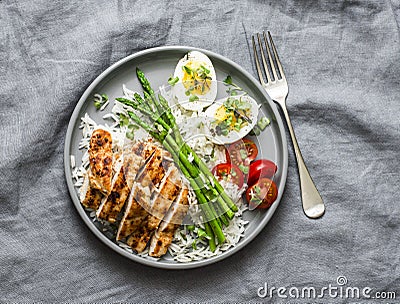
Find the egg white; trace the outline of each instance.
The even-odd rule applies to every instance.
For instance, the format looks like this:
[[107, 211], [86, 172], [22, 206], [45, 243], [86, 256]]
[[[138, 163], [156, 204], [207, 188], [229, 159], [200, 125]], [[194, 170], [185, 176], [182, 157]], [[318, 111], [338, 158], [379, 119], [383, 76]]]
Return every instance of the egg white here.
[[[217, 88], [216, 75], [215, 70], [210, 59], [204, 54], [198, 51], [192, 51], [187, 53], [184, 57], [180, 59], [175, 69], [174, 78], [178, 77], [179, 80], [171, 89], [173, 97], [176, 98], [177, 102], [186, 110], [193, 111], [199, 111], [213, 103], [215, 101], [217, 94]], [[208, 90], [202, 94], [189, 94], [192, 95], [196, 95], [199, 99], [194, 101], [189, 101], [190, 96], [187, 96], [186, 94], [188, 83], [184, 83], [182, 82], [186, 73], [184, 72], [183, 67], [186, 66], [199, 66], [201, 65], [210, 71], [209, 76], [211, 79], [210, 86]]]
[[218, 135], [211, 131], [215, 126], [216, 117], [216, 113], [221, 106], [223, 106], [224, 102], [228, 97], [217, 101], [207, 108], [205, 112], [202, 115], [208, 123], [208, 136], [211, 141], [216, 144], [229, 144], [237, 141], [241, 139], [247, 135], [254, 127], [256, 125], [259, 111], [259, 106], [257, 102], [251, 97], [247, 95], [240, 96], [236, 96], [233, 98], [240, 98], [251, 105], [250, 112], [248, 117], [252, 122], [242, 128], [238, 131], [234, 130], [229, 131], [228, 135]]

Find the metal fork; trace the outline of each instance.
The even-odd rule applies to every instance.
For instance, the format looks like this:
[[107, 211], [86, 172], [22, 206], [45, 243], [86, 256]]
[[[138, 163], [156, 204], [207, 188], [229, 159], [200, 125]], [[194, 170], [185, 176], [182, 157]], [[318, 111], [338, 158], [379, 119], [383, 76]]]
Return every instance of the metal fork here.
[[[304, 213], [310, 218], [318, 218], [324, 214], [325, 209], [323, 201], [312, 179], [306, 166], [296, 139], [286, 105], [286, 100], [288, 93], [288, 86], [278, 54], [269, 31], [268, 32], [269, 44], [265, 32], [263, 32], [263, 38], [267, 54], [267, 58], [266, 58], [262, 40], [259, 33], [257, 33], [257, 38], [259, 46], [262, 62], [267, 80], [265, 83], [254, 36], [252, 36], [252, 41], [256, 66], [259, 78], [262, 85], [269, 95], [281, 108], [284, 114], [294, 147], [299, 172], [300, 180], [302, 201]], [[272, 72], [273, 76], [272, 78], [268, 68], [268, 64]], [[273, 57], [274, 57], [278, 70], [276, 69]], [[271, 45], [273, 52], [273, 56], [271, 52], [270, 45]]]

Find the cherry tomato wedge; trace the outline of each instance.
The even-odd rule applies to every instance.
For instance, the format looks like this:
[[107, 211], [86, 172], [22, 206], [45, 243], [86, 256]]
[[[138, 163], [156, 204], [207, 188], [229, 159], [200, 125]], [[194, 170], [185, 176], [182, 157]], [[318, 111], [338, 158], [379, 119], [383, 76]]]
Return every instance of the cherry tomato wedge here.
[[222, 163], [217, 165], [213, 168], [211, 172], [215, 176], [220, 180], [224, 179], [225, 180], [229, 181], [236, 184], [240, 188], [243, 186], [244, 182], [244, 176], [241, 170], [236, 165], [228, 163]]
[[259, 208], [266, 209], [270, 207], [277, 198], [278, 192], [276, 184], [271, 180], [267, 178], [261, 178], [253, 185], [247, 189], [246, 194], [246, 198], [249, 204], [250, 209]]
[[262, 178], [266, 177], [272, 179], [275, 174], [277, 170], [277, 167], [275, 163], [269, 160], [265, 159], [260, 159], [251, 163], [249, 169], [249, 173], [247, 181], [247, 185], [251, 186], [257, 182], [260, 178]]
[[226, 155], [227, 162], [232, 163], [238, 166], [241, 165], [247, 166], [257, 157], [258, 153], [258, 149], [255, 143], [251, 140], [245, 138], [234, 143], [229, 146]]

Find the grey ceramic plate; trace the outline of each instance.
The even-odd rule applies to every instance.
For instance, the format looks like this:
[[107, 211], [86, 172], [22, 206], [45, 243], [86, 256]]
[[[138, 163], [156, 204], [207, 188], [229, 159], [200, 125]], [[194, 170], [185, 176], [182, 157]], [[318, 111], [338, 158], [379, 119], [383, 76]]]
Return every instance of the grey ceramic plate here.
[[[265, 227], [277, 208], [283, 192], [286, 180], [288, 162], [286, 138], [281, 118], [275, 105], [255, 78], [234, 62], [218, 54], [205, 50], [179, 46], [168, 46], [148, 49], [129, 56], [114, 64], [98, 76], [86, 90], [78, 102], [70, 120], [66, 136], [64, 161], [66, 178], [69, 190], [73, 203], [84, 222], [95, 235], [103, 242], [118, 253], [134, 261], [154, 267], [170, 269], [187, 269], [207, 265], [224, 259], [246, 246]], [[165, 85], [168, 78], [173, 72], [178, 61], [190, 50], [198, 50], [209, 56], [215, 68], [218, 80], [223, 80], [227, 75], [231, 75], [234, 81], [262, 105], [261, 110], [265, 115], [271, 119], [271, 124], [257, 139], [259, 144], [260, 158], [266, 158], [274, 161], [278, 167], [278, 171], [274, 179], [278, 186], [278, 196], [277, 200], [270, 209], [249, 211], [244, 213], [244, 219], [249, 220], [245, 235], [235, 247], [228, 250], [218, 256], [199, 261], [184, 263], [174, 261], [171, 257], [167, 256], [157, 261], [149, 258], [144, 258], [126, 251], [104, 235], [92, 221], [80, 203], [77, 190], [74, 186], [71, 174], [71, 165], [70, 154], [75, 155], [77, 167], [81, 164], [82, 151], [77, 148], [83, 134], [79, 128], [81, 117], [87, 112], [97, 123], [101, 123], [104, 114], [111, 110], [112, 104], [103, 112], [96, 111], [93, 105], [93, 94], [98, 93], [107, 93], [111, 100], [122, 95], [122, 84], [126, 84], [128, 88], [140, 91], [140, 85], [135, 75], [135, 68], [140, 67], [145, 73], [154, 88]]]

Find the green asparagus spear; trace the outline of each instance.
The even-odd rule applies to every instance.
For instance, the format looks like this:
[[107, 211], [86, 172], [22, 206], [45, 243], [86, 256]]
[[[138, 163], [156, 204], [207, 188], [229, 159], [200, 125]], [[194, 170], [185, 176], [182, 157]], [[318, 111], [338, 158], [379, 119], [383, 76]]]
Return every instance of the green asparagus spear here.
[[134, 109], [138, 110], [149, 117], [153, 121], [158, 123], [163, 126], [163, 128], [167, 131], [169, 131], [171, 127], [159, 116], [153, 112], [152, 112], [144, 106], [138, 103], [125, 98], [116, 98], [116, 100], [122, 103], [132, 107]]
[[199, 205], [203, 212], [206, 220], [209, 224], [211, 226], [212, 230], [216, 235], [219, 243], [223, 243], [225, 241], [225, 237], [223, 234], [221, 227], [215, 218], [213, 218], [212, 212], [206, 198], [201, 191], [199, 185], [197, 184], [195, 179], [191, 178], [191, 176], [185, 165], [179, 157], [178, 153], [171, 146], [168, 139], [164, 140], [164, 145], [169, 152], [170, 152], [173, 157], [175, 162], [177, 162], [183, 174], [188, 178], [191, 185], [199, 201]]
[[216, 248], [215, 237], [215, 236], [211, 228], [209, 222], [205, 223], [205, 230], [208, 236], [209, 236], [209, 241], [208, 239], [209, 246], [211, 251], [214, 252]]

